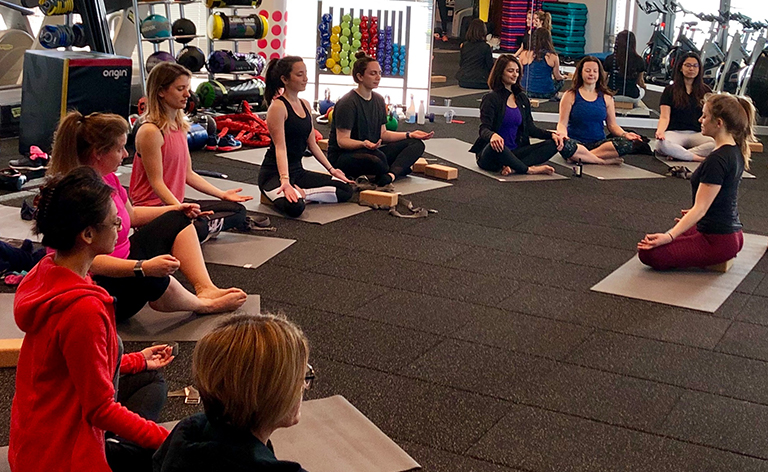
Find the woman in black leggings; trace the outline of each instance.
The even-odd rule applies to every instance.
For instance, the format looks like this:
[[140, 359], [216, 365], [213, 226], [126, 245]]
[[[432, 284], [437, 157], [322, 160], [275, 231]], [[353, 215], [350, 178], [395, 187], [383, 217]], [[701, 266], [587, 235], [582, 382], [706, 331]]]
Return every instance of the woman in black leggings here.
[[[292, 217], [299, 217], [305, 209], [305, 202], [333, 203], [349, 201], [353, 192], [348, 180], [342, 171], [333, 167], [320, 149], [316, 141], [309, 104], [298, 97], [298, 93], [305, 90], [308, 81], [306, 67], [301, 58], [296, 56], [286, 56], [281, 59], [272, 59], [267, 67], [265, 96], [268, 102], [267, 123], [272, 141], [261, 167], [258, 182], [261, 192], [283, 213]], [[303, 153], [308, 148], [330, 175], [304, 170], [302, 163]], [[275, 97], [281, 89], [282, 95]]]
[[352, 71], [353, 79], [359, 86], [348, 93], [336, 103], [329, 142], [328, 157], [331, 164], [343, 171], [346, 176], [354, 178], [362, 175], [371, 176], [375, 185], [386, 186], [397, 178], [409, 174], [412, 166], [425, 150], [423, 140], [429, 139], [435, 134], [421, 131], [405, 132], [388, 131], [385, 126], [387, 119], [386, 106], [383, 97], [372, 90], [378, 87], [381, 77], [381, 67], [375, 59], [359, 51]]
[[[518, 59], [512, 55], [502, 55], [496, 62], [488, 80], [488, 85], [493, 91], [484, 96], [480, 108], [481, 116], [480, 135], [469, 152], [476, 153], [477, 163], [480, 168], [492, 172], [499, 172], [505, 176], [511, 174], [554, 174], [554, 168], [544, 164], [558, 152], [566, 159], [571, 158], [576, 151], [577, 145], [575, 141], [564, 139], [556, 133], [542, 130], [534, 124], [529, 100], [519, 84], [521, 65]], [[534, 145], [530, 145], [530, 137], [545, 140]]]

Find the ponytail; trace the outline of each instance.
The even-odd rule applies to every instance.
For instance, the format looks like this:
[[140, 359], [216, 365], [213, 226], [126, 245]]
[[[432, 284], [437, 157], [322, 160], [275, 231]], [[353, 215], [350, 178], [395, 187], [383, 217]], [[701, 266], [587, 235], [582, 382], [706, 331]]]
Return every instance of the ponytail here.
[[78, 135], [85, 118], [79, 111], [73, 110], [66, 115], [60, 122], [54, 136], [50, 165], [47, 173], [52, 176], [65, 174], [77, 167], [83, 164], [78, 157], [79, 153], [78, 144]]
[[90, 165], [94, 155], [102, 154], [107, 152], [118, 143], [119, 138], [127, 134], [129, 130], [129, 126], [126, 120], [121, 116], [114, 114], [94, 113], [84, 116], [78, 110], [72, 110], [61, 121], [54, 135], [53, 147], [48, 175], [66, 174], [76, 167], [84, 165]]
[[745, 169], [749, 170], [751, 151], [749, 144], [750, 143], [758, 142], [755, 134], [756, 114], [754, 105], [750, 97], [742, 96], [736, 96], [737, 100], [746, 113], [748, 126], [738, 135], [734, 135], [735, 141], [740, 148], [744, 158]]
[[265, 75], [265, 99], [268, 106], [278, 96], [280, 91], [284, 88], [283, 77], [290, 77], [294, 63], [303, 62], [302, 58], [298, 56], [286, 56], [280, 59], [272, 58], [268, 64]]
[[733, 138], [743, 155], [745, 171], [749, 169], [751, 153], [748, 143], [757, 141], [754, 134], [755, 126], [755, 110], [752, 101], [749, 97], [737, 96], [726, 93], [710, 93], [705, 96], [705, 100], [712, 118], [722, 120], [726, 130]]

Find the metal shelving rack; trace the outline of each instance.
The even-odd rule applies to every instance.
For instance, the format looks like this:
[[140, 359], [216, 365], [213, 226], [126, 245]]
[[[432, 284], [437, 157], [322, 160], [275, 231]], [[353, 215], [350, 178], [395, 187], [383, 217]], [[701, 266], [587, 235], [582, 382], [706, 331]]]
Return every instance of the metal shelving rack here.
[[[208, 53], [211, 54], [214, 50], [214, 43], [219, 42], [228, 42], [233, 43], [232, 52], [239, 53], [239, 43], [248, 41], [252, 42], [259, 41], [252, 38], [242, 38], [220, 39], [218, 40], [209, 38], [208, 44], [209, 44]], [[256, 11], [261, 7], [251, 6], [229, 6], [225, 7], [209, 8], [208, 13], [209, 18], [216, 10], [231, 10], [234, 16], [238, 16], [238, 11], [243, 10], [252, 11]], [[256, 70], [248, 72], [218, 73], [218, 75], [225, 75], [234, 77], [236, 79], [240, 76], [252, 76], [255, 71]], [[209, 80], [214, 80], [217, 74], [208, 71]]]

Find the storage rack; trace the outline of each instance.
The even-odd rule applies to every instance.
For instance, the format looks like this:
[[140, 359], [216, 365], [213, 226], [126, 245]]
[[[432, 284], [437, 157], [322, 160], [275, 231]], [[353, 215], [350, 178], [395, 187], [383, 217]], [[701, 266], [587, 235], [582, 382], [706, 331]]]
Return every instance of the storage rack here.
[[[259, 40], [252, 38], [239, 38], [217, 39], [208, 38], [209, 49], [207, 53], [211, 54], [215, 50], [214, 43], [219, 42], [229, 42], [233, 43], [232, 51], [235, 53], [239, 53], [239, 43], [249, 41], [254, 42]], [[239, 10], [257, 11], [260, 7], [254, 6], [243, 6], [230, 6], [211, 8], [208, 9], [208, 14], [209, 18], [213, 14], [215, 10], [231, 10], [233, 15], [237, 16]], [[225, 75], [233, 76], [236, 80], [241, 75], [252, 76], [255, 70], [249, 71], [243, 71], [227, 73]], [[216, 75], [208, 70], [208, 76], [209, 80], [214, 80]], [[220, 76], [225, 73], [219, 73]]]

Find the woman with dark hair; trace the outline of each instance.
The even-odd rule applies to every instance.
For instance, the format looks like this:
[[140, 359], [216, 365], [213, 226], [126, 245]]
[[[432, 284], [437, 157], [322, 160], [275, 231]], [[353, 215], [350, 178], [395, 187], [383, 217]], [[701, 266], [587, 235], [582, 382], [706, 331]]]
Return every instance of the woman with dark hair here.
[[531, 39], [531, 49], [523, 51], [520, 55], [520, 62], [524, 66], [520, 83], [529, 97], [547, 99], [555, 97], [562, 87], [565, 77], [561, 75], [559, 68], [560, 64], [559, 57], [555, 51], [550, 32], [544, 28], [537, 28], [533, 33]]
[[[170, 346], [155, 346], [138, 353], [123, 355], [122, 344], [116, 332], [113, 298], [107, 291], [93, 283], [88, 273], [94, 258], [114, 251], [122, 223], [112, 197], [114, 190], [91, 167], [78, 167], [68, 174], [55, 176], [41, 188], [34, 232], [42, 235], [42, 244], [53, 251], [39, 262], [19, 284], [14, 301], [14, 318], [20, 329], [25, 332], [16, 372], [16, 389], [12, 407], [8, 458], [13, 472], [53, 470], [110, 472], [128, 470], [141, 472], [151, 470], [151, 456], [168, 435], [167, 430], [129, 410], [115, 400], [118, 373], [136, 373], [149, 369], [160, 369], [173, 360]], [[106, 430], [133, 444], [104, 441]]]
[[[266, 120], [272, 140], [260, 169], [258, 184], [262, 194], [272, 202], [278, 210], [292, 217], [299, 217], [304, 210], [306, 202], [334, 203], [348, 201], [352, 196], [352, 190], [344, 173], [330, 164], [316, 142], [309, 102], [298, 97], [298, 93], [304, 91], [308, 80], [306, 67], [302, 59], [296, 56], [286, 56], [281, 59], [271, 59], [266, 72], [266, 89], [265, 96], [269, 107]], [[328, 170], [329, 175], [304, 170], [302, 163], [303, 155], [307, 148], [321, 165]]]
[[694, 53], [687, 53], [678, 60], [675, 71], [673, 84], [667, 86], [662, 94], [660, 102], [660, 117], [655, 135], [657, 142], [656, 152], [668, 158], [686, 161], [703, 161], [715, 149], [715, 142], [713, 138], [702, 134], [698, 121], [702, 114], [702, 105], [704, 96], [712, 90], [703, 83], [701, 61], [698, 55]]
[[329, 141], [328, 156], [329, 162], [335, 167], [342, 170], [347, 177], [371, 176], [375, 185], [386, 186], [399, 177], [409, 175], [412, 166], [425, 150], [424, 140], [429, 139], [435, 134], [421, 131], [405, 132], [394, 132], [386, 129], [387, 114], [384, 97], [372, 91], [378, 87], [381, 77], [381, 68], [377, 60], [367, 55], [362, 51], [358, 51], [351, 75], [359, 86], [342, 97], [335, 105]]
[[604, 67], [608, 74], [607, 87], [617, 93], [613, 100], [637, 103], [645, 96], [645, 84], [643, 80], [643, 76], [645, 69], [645, 64], [642, 58], [636, 51], [636, 39], [634, 33], [624, 30], [617, 34], [614, 46], [614, 52], [605, 59]]
[[[504, 176], [511, 174], [554, 174], [554, 168], [543, 164], [559, 152], [566, 159], [571, 158], [576, 151], [576, 144], [573, 140], [563, 139], [558, 134], [542, 130], [535, 125], [531, 112], [530, 101], [520, 86], [519, 81], [521, 65], [516, 56], [504, 54], [498, 58], [487, 82], [492, 91], [484, 96], [480, 107], [481, 119], [479, 137], [469, 151], [476, 154], [478, 167], [491, 172], [499, 172]], [[531, 145], [530, 136], [544, 141]]]
[[491, 48], [486, 41], [486, 27], [484, 22], [478, 18], [474, 18], [470, 23], [466, 36], [466, 41], [461, 44], [459, 69], [456, 75], [460, 87], [464, 88], [479, 89], [487, 89], [487, 83], [489, 74], [494, 62]]
[[[614, 103], [611, 92], [606, 85], [602, 63], [594, 56], [586, 56], [578, 62], [574, 75], [572, 88], [565, 93], [560, 103], [557, 130], [563, 136], [576, 140], [579, 144], [579, 149], [571, 160], [591, 164], [620, 164], [624, 161], [619, 157], [630, 153], [634, 147], [632, 141], [643, 140], [640, 136], [632, 132], [626, 132], [616, 123]], [[605, 127], [606, 125], [612, 137], [606, 137]]]
[[738, 192], [744, 169], [749, 170], [750, 154], [749, 142], [754, 142], [755, 110], [750, 98], [723, 93], [706, 95], [700, 119], [701, 133], [714, 139], [716, 148], [693, 173], [691, 179], [693, 205], [689, 210], [682, 210], [682, 216], [672, 228], [664, 233], [647, 234], [637, 245], [640, 260], [655, 269], [662, 270], [677, 268], [705, 267], [721, 264], [734, 258], [743, 246], [743, 233], [738, 211]]
[[162, 62], [153, 68], [147, 79], [147, 111], [137, 132], [135, 140], [136, 151], [130, 185], [131, 200], [138, 206], [178, 205], [184, 201], [186, 185], [217, 199], [198, 202], [204, 214], [194, 222], [200, 241], [203, 242], [223, 231], [232, 228], [247, 230], [250, 226], [245, 207], [240, 202], [251, 200], [251, 196], [240, 195], [241, 189], [221, 190], [204, 179], [193, 170], [187, 140], [189, 125], [184, 118], [184, 111], [190, 92], [191, 72], [181, 65], [170, 62]]

